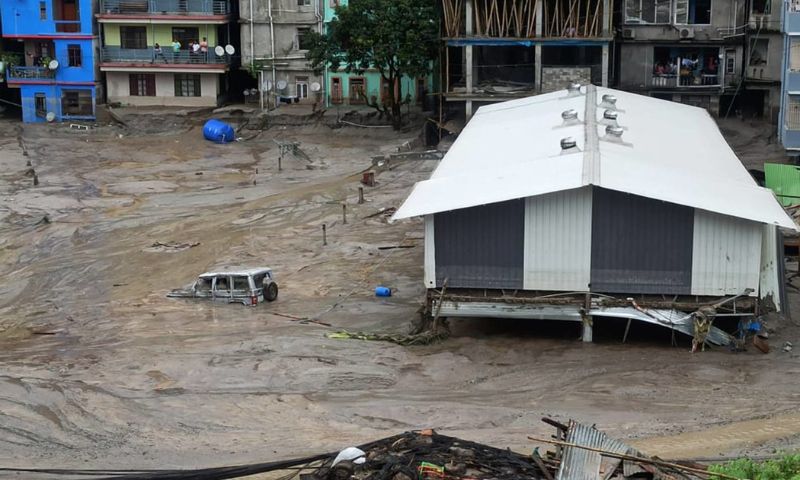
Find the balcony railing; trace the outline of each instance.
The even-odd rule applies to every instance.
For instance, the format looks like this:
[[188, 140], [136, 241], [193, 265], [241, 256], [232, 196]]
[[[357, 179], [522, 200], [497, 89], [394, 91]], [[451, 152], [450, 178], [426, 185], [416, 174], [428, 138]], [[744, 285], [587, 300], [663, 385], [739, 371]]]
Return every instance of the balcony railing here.
[[710, 87], [717, 87], [721, 86], [719, 74], [702, 74], [698, 76], [670, 74], [653, 74], [651, 77], [651, 87], [672, 88]]
[[55, 71], [45, 67], [12, 66], [8, 68], [8, 81], [31, 80], [54, 80], [55, 76]]
[[229, 55], [217, 56], [212, 50], [205, 52], [191, 53], [186, 50], [181, 50], [177, 52], [173, 52], [171, 48], [162, 48], [161, 52], [156, 52], [153, 48], [145, 49], [129, 49], [117, 47], [103, 47], [101, 50], [101, 61], [105, 63], [161, 64], [196, 64], [201, 65], [208, 64], [223, 65], [231, 63], [231, 58]]
[[156, 14], [201, 15], [226, 15], [231, 13], [229, 0], [101, 0], [100, 12], [111, 14]]
[[81, 28], [81, 21], [63, 20], [54, 20], [56, 33], [76, 33], [80, 32]]

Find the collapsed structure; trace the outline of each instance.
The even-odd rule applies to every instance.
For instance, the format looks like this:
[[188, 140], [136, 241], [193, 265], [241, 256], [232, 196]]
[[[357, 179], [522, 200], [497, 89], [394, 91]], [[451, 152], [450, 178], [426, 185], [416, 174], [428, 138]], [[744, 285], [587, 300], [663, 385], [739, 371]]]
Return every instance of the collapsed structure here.
[[[428, 312], [433, 315], [569, 320], [584, 322], [584, 340], [592, 340], [592, 317], [619, 317], [650, 322], [697, 336], [697, 324], [708, 325], [715, 316], [745, 317], [759, 314], [767, 308], [782, 311], [785, 307], [779, 227], [798, 230], [770, 191], [757, 185], [725, 141], [709, 114], [703, 109], [601, 87], [572, 85], [569, 89], [480, 108], [428, 180], [418, 183], [393, 218], [425, 217], [425, 284], [428, 289]], [[711, 329], [707, 340], [720, 344], [728, 343], [723, 332]]]

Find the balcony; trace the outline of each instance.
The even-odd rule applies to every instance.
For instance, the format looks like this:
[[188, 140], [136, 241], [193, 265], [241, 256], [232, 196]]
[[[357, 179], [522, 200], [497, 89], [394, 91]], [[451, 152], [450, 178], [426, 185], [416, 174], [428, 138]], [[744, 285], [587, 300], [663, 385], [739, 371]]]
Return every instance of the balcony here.
[[8, 68], [8, 73], [7, 78], [9, 82], [22, 81], [53, 81], [55, 78], [55, 71], [45, 67], [12, 66]]
[[146, 49], [131, 49], [116, 47], [103, 47], [101, 50], [101, 63], [121, 63], [141, 65], [217, 65], [222, 66], [231, 64], [231, 56], [228, 55], [218, 56], [212, 50], [205, 53], [191, 53], [187, 50], [182, 50], [175, 52], [168, 48], [162, 48], [162, 53], [156, 53], [152, 48]]
[[697, 76], [670, 74], [654, 74], [651, 75], [650, 86], [654, 88], [696, 88], [721, 87], [720, 78], [718, 74], [702, 74]]
[[186, 15], [227, 15], [232, 12], [228, 0], [100, 0], [100, 14], [153, 14]]

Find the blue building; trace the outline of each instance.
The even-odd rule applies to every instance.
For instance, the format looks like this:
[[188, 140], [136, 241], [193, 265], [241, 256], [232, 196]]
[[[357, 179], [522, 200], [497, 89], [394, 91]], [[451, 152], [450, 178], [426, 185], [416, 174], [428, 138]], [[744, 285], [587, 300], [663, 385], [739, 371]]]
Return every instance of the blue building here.
[[3, 0], [0, 4], [0, 16], [2, 20], [2, 36], [6, 44], [17, 41], [22, 44], [23, 58], [19, 65], [9, 66], [7, 73], [8, 87], [19, 88], [25, 122], [40, 122], [49, 119], [60, 120], [94, 120], [97, 89], [94, 56], [95, 42], [92, 0]]
[[795, 0], [782, 4], [783, 58], [783, 69], [780, 118], [779, 125], [779, 135], [783, 146], [791, 154], [800, 155], [800, 4]]

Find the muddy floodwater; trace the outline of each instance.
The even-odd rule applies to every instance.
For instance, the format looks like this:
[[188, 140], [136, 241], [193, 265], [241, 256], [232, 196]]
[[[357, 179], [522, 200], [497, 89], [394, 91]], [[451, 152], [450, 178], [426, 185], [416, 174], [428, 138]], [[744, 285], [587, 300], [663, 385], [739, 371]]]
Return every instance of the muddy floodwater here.
[[[400, 204], [414, 182], [428, 177], [436, 161], [406, 161], [377, 169], [377, 186], [365, 188], [366, 203], [357, 204], [360, 173], [372, 166], [371, 157], [392, 152], [417, 137], [418, 130], [397, 134], [388, 129], [331, 128], [321, 125], [274, 127], [247, 141], [221, 146], [204, 141], [198, 124], [179, 117], [136, 119], [136, 129], [105, 126], [85, 132], [52, 125], [24, 126], [0, 119], [0, 467], [185, 468], [266, 461], [339, 448], [411, 429], [432, 427], [446, 434], [527, 452], [535, 446], [526, 435], [548, 436], [552, 431], [540, 417], [576, 418], [645, 447], [660, 438], [758, 419], [766, 424], [797, 413], [800, 401], [800, 328], [795, 320], [773, 321], [772, 353], [733, 353], [721, 348], [692, 355], [686, 337], [671, 347], [669, 332], [634, 325], [627, 345], [620, 344], [624, 326], [612, 321], [595, 324], [595, 344], [580, 343], [578, 326], [562, 323], [453, 319], [451, 338], [434, 346], [404, 347], [386, 343], [328, 339], [325, 334], [336, 330], [406, 332], [422, 300], [423, 225], [419, 220], [388, 223], [389, 211]], [[271, 266], [281, 290], [277, 302], [252, 308], [165, 297], [169, 290], [187, 285], [201, 272], [224, 265]], [[800, 445], [800, 426], [754, 442], [733, 428], [731, 443], [696, 449], [696, 457], [753, 452], [760, 454]], [[278, 172], [278, 142], [298, 142], [303, 155], [286, 155]], [[374, 297], [377, 284], [393, 288], [390, 298]], [[798, 345], [792, 352], [781, 351], [785, 340]], [[792, 291], [792, 309], [800, 313], [798, 295]], [[322, 243], [322, 224], [327, 226], [327, 247]]]

